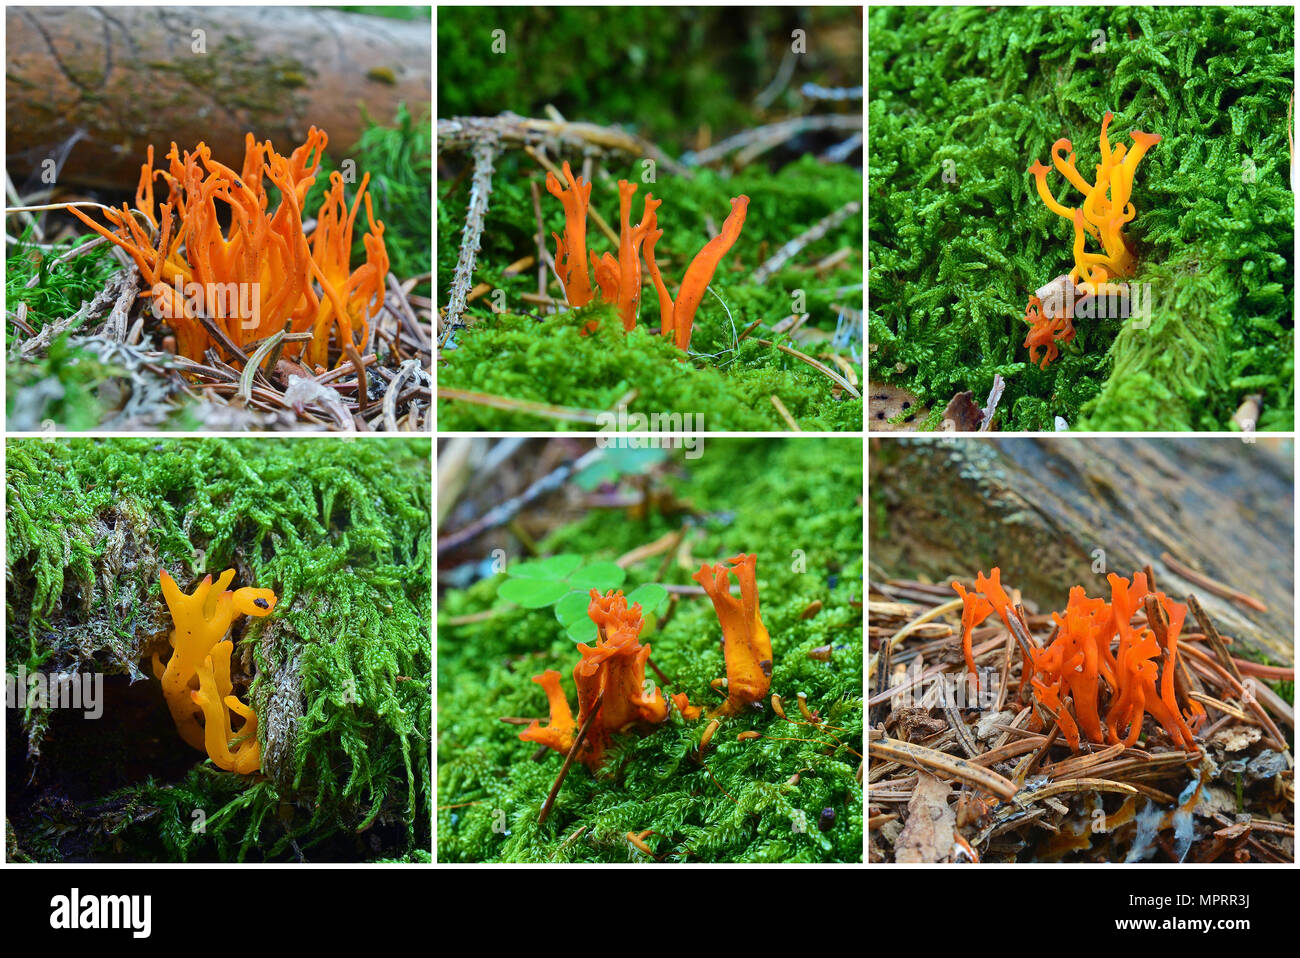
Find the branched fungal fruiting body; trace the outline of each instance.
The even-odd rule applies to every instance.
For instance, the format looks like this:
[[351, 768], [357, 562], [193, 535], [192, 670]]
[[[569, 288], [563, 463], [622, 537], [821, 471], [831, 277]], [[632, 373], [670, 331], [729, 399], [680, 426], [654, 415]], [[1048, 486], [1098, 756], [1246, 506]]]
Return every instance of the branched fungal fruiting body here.
[[[206, 576], [192, 595], [185, 595], [165, 569], [160, 574], [162, 592], [175, 626], [169, 637], [173, 650], [165, 668], [159, 656], [153, 655], [154, 672], [162, 681], [165, 698], [180, 736], [191, 746], [207, 753], [217, 767], [247, 775], [261, 768], [256, 714], [233, 694], [229, 663], [234, 644], [225, 637], [237, 615], [264, 617], [274, 609], [277, 597], [271, 590], [245, 587], [232, 592], [226, 589], [236, 573], [231, 569], [221, 574], [214, 586], [211, 575]], [[232, 733], [230, 718], [232, 712], [244, 721], [237, 733]], [[205, 721], [198, 722], [200, 711]]]
[[[576, 757], [593, 770], [600, 768], [613, 735], [632, 727], [661, 724], [668, 716], [668, 703], [662, 691], [646, 683], [645, 670], [652, 648], [638, 642], [643, 623], [640, 604], [629, 607], [622, 591], [610, 591], [603, 596], [593, 588], [587, 614], [597, 628], [596, 645], [577, 644], [580, 659], [572, 672], [579, 700], [576, 719], [560, 685], [561, 673], [550, 669], [532, 678], [547, 694], [550, 719], [545, 727], [536, 719], [518, 736], [521, 740], [534, 742], [566, 755], [573, 747], [579, 730], [585, 725], [588, 729]], [[705, 563], [694, 577], [711, 598], [723, 632], [724, 654], [727, 665], [728, 695], [726, 701], [710, 713], [710, 717], [736, 716], [765, 698], [770, 688], [773, 663], [771, 641], [759, 615], [755, 555], [739, 555], [713, 567]], [[672, 704], [687, 721], [699, 718], [703, 709], [692, 705], [684, 692], [671, 695]], [[729, 594], [731, 572], [735, 572], [742, 591], [739, 601]]]
[[[1024, 320], [1031, 326], [1023, 345], [1029, 350], [1030, 361], [1044, 369], [1059, 356], [1058, 342], [1071, 342], [1075, 335], [1072, 319], [1066, 309], [1062, 309], [1054, 315], [1044, 315], [1042, 299], [1035, 295], [1030, 297]], [[1040, 362], [1038, 351], [1045, 349]]]
[[[688, 266], [676, 301], [671, 297], [655, 259], [654, 246], [664, 232], [658, 228], [656, 211], [662, 202], [647, 193], [641, 220], [634, 228], [630, 221], [632, 200], [639, 187], [620, 179], [620, 231], [618, 256], [586, 250], [586, 220], [592, 184], [574, 175], [567, 161], [562, 165], [566, 187], [553, 173], [547, 172], [546, 187], [564, 206], [566, 227], [563, 236], [552, 232], [556, 243], [555, 266], [568, 304], [575, 308], [587, 305], [594, 297], [591, 282], [593, 276], [603, 302], [616, 305], [625, 331], [633, 329], [638, 321], [642, 282], [642, 260], [656, 290], [660, 306], [661, 333], [684, 352], [688, 352], [694, 316], [719, 263], [739, 238], [746, 216], [749, 198], [743, 195], [731, 200], [732, 208], [719, 235], [705, 245]], [[594, 323], [585, 330], [594, 333]], [[587, 268], [588, 256], [591, 264], [590, 275]]]
[[587, 305], [593, 296], [587, 265], [586, 232], [587, 213], [592, 185], [580, 177], [575, 178], [566, 160], [563, 171], [568, 187], [562, 187], [553, 173], [548, 172], [546, 179], [547, 190], [563, 204], [566, 225], [563, 237], [553, 232], [556, 245], [555, 265], [568, 303], [576, 308]]
[[[752, 703], [762, 702], [770, 689], [773, 666], [773, 654], [770, 636], [760, 617], [756, 572], [756, 554], [741, 554], [726, 560], [731, 566], [703, 564], [700, 570], [692, 576], [704, 589], [712, 601], [723, 633], [724, 655], [726, 663], [728, 692], [726, 701], [711, 712], [710, 716], [733, 716], [742, 714]], [[739, 601], [730, 595], [730, 572], [735, 572], [742, 593]]]
[[[1108, 280], [1132, 276], [1137, 265], [1132, 242], [1122, 232], [1123, 226], [1134, 219], [1136, 212], [1130, 200], [1137, 165], [1148, 150], [1162, 140], [1160, 135], [1136, 131], [1131, 132], [1132, 148], [1120, 143], [1112, 150], [1107, 133], [1113, 114], [1107, 111], [1101, 123], [1100, 142], [1101, 163], [1096, 167], [1096, 183], [1089, 183], [1076, 168], [1072, 142], [1067, 138], [1058, 139], [1051, 149], [1053, 165], [1085, 198], [1079, 207], [1067, 207], [1058, 202], [1048, 187], [1046, 177], [1050, 167], [1036, 160], [1028, 172], [1034, 176], [1038, 194], [1048, 209], [1069, 221], [1074, 229], [1073, 253], [1074, 266], [1069, 275], [1069, 286], [1079, 286], [1095, 296], [1109, 293]], [[1068, 315], [1044, 317], [1035, 307], [1036, 297], [1031, 297], [1025, 318], [1032, 326], [1024, 345], [1030, 350], [1031, 360], [1037, 362], [1034, 349], [1047, 344], [1048, 350], [1041, 363], [1043, 369], [1058, 355], [1053, 342], [1072, 340], [1074, 332]], [[1086, 250], [1088, 236], [1102, 247], [1102, 253], [1091, 253]]]
[[[1131, 582], [1114, 574], [1109, 575], [1112, 601], [1087, 597], [1082, 587], [1072, 587], [1065, 613], [1052, 613], [1057, 633], [1047, 648], [1031, 650], [1032, 660], [1024, 666], [1037, 704], [1055, 717], [1069, 746], [1078, 751], [1083, 737], [1094, 743], [1135, 745], [1142, 730], [1143, 717], [1148, 712], [1164, 728], [1175, 745], [1191, 751], [1199, 750], [1191, 728], [1205, 719], [1205, 710], [1196, 700], [1188, 698], [1185, 712], [1177, 699], [1174, 676], [1178, 667], [1178, 643], [1187, 608], [1159, 592], [1149, 591], [1145, 574], [1137, 573]], [[1010, 617], [1016, 614], [999, 582], [1000, 570], [995, 567], [987, 580], [980, 574], [975, 591], [968, 593], [957, 581], [951, 584], [963, 600], [962, 641], [968, 671], [975, 672], [971, 646], [971, 631], [995, 610], [1010, 630]], [[1134, 629], [1131, 619], [1149, 595], [1168, 620]], [[1043, 727], [1035, 713], [1035, 727]]]
[[661, 689], [645, 689], [645, 669], [652, 647], [638, 643], [642, 624], [641, 605], [634, 605], [629, 609], [622, 591], [610, 591], [603, 596], [593, 588], [587, 614], [598, 628], [596, 645], [577, 644], [580, 659], [573, 671], [579, 706], [576, 721], [560, 685], [560, 673], [550, 669], [532, 679], [545, 689], [549, 706], [549, 724], [544, 727], [536, 719], [518, 736], [521, 740], [535, 742], [566, 755], [573, 746], [577, 732], [595, 714], [576, 757], [594, 771], [600, 767], [613, 735], [634, 726], [661, 724], [668, 716], [668, 706]]
[[[211, 335], [203, 320], [214, 323], [237, 348], [280, 332], [313, 333], [310, 342], [286, 342], [282, 353], [322, 367], [329, 364], [332, 334], [338, 361], [346, 360], [348, 344], [366, 346], [370, 320], [382, 308], [389, 262], [383, 239], [383, 223], [374, 219], [367, 174], [363, 176], [351, 209], [347, 207], [341, 174], [333, 173], [311, 236], [303, 234], [303, 204], [316, 176], [328, 136], [313, 126], [305, 142], [286, 157], [248, 134], [240, 173], [216, 161], [204, 142], [182, 155], [174, 142], [168, 155], [169, 168], [154, 170], [152, 145], [142, 166], [135, 211], [126, 204], [105, 214], [114, 228], [108, 230], [72, 205], [67, 211], [131, 255], [150, 288], [154, 311], [175, 332], [179, 354], [199, 362], [209, 347], [236, 361], [222, 342]], [[353, 271], [350, 265], [355, 223], [363, 198], [370, 230], [363, 237], [367, 260]], [[159, 177], [169, 186], [169, 199], [156, 210], [152, 183]], [[269, 212], [268, 182], [280, 192], [279, 204]], [[218, 214], [219, 205], [229, 211], [229, 228], [223, 230]], [[137, 214], [152, 227], [147, 232]]]

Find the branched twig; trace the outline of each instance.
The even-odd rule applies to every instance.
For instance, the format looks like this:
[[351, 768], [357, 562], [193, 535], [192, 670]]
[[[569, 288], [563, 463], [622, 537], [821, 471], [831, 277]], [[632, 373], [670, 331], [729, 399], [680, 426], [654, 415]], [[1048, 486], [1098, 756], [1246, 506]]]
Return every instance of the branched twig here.
[[460, 326], [462, 316], [466, 308], [466, 296], [472, 284], [474, 267], [492, 190], [493, 162], [499, 150], [499, 143], [494, 137], [484, 136], [473, 144], [474, 171], [472, 176], [470, 198], [458, 261], [454, 272], [443, 329], [438, 346], [444, 346], [454, 330]]
[[509, 522], [529, 503], [563, 486], [571, 476], [595, 462], [604, 455], [604, 450], [596, 447], [574, 460], [562, 464], [547, 475], [531, 484], [523, 493], [495, 507], [464, 528], [439, 539], [437, 548], [439, 556], [472, 540], [486, 531]]
[[553, 142], [586, 153], [597, 151], [615, 152], [638, 159], [649, 158], [676, 175], [692, 178], [693, 172], [674, 160], [652, 143], [618, 128], [563, 120], [526, 118], [511, 114], [494, 117], [459, 117], [438, 121], [438, 149], [469, 146], [485, 137], [513, 144], [540, 146]]
[[550, 813], [559, 790], [582, 744], [591, 725], [599, 711], [605, 694], [602, 689], [593, 705], [590, 713], [578, 731], [552, 787], [539, 813], [538, 825], [544, 824]]
[[779, 249], [752, 274], [751, 281], [757, 285], [762, 285], [777, 271], [804, 248], [822, 238], [830, 231], [861, 210], [861, 204], [854, 199], [820, 220], [804, 233], [788, 242]]
[[798, 117], [751, 129], [723, 140], [701, 151], [684, 155], [681, 162], [689, 166], [702, 166], [715, 162], [734, 150], [744, 151], [737, 159], [737, 165], [742, 165], [769, 150], [803, 133], [825, 130], [852, 131], [862, 129], [862, 117], [860, 113], [848, 114], [832, 114]]

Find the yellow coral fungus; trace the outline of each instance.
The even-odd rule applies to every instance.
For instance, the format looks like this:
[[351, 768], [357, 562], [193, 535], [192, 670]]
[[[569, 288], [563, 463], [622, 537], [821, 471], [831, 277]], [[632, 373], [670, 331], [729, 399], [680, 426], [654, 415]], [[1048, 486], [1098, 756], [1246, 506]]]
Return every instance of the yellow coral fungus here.
[[[1075, 230], [1074, 252], [1075, 266], [1070, 275], [1072, 283], [1104, 284], [1108, 278], [1132, 276], [1136, 263], [1131, 243], [1122, 232], [1122, 227], [1135, 218], [1135, 210], [1130, 200], [1136, 167], [1147, 151], [1162, 140], [1162, 136], [1136, 131], [1130, 133], [1135, 145], [1129, 150], [1123, 143], [1111, 150], [1107, 131], [1114, 114], [1107, 112], [1102, 119], [1100, 138], [1101, 162], [1097, 167], [1096, 184], [1090, 184], [1077, 170], [1071, 141], [1064, 138], [1057, 140], [1052, 149], [1053, 166], [1085, 196], [1081, 207], [1065, 207], [1056, 200], [1046, 184], [1047, 166], [1037, 161], [1028, 170], [1036, 179], [1037, 190], [1045, 205], [1056, 214], [1070, 221]], [[1103, 254], [1085, 253], [1085, 233], [1102, 245]]]
[[[237, 615], [266, 616], [274, 609], [277, 598], [271, 590], [245, 587], [231, 592], [226, 589], [235, 575], [234, 569], [223, 572], [215, 584], [208, 574], [191, 595], [185, 595], [165, 569], [160, 574], [162, 592], [175, 626], [169, 636], [173, 651], [165, 666], [158, 655], [153, 656], [154, 673], [162, 680], [164, 696], [180, 736], [194, 748], [208, 753], [213, 762], [223, 769], [249, 774], [260, 768], [260, 748], [256, 736], [256, 714], [234, 696], [230, 675], [230, 657], [234, 645], [225, 638]], [[244, 723], [236, 736], [232, 736], [230, 712], [234, 712]]]
[[[1163, 138], [1158, 135], [1133, 130], [1131, 149], [1123, 144], [1111, 148], [1107, 130], [1114, 115], [1108, 111], [1101, 122], [1100, 143], [1101, 163], [1096, 166], [1096, 183], [1090, 183], [1076, 168], [1072, 142], [1067, 138], [1058, 139], [1051, 149], [1053, 166], [1084, 196], [1079, 207], [1068, 207], [1058, 202], [1047, 185], [1046, 177], [1050, 167], [1036, 160], [1028, 171], [1034, 177], [1038, 194], [1048, 209], [1070, 222], [1074, 230], [1072, 253], [1074, 265], [1068, 276], [1070, 287], [1081, 286], [1089, 294], [1106, 295], [1117, 291], [1107, 283], [1110, 279], [1131, 277], [1137, 267], [1134, 246], [1121, 230], [1137, 215], [1131, 199], [1135, 171], [1142, 157]], [[1053, 342], [1068, 341], [1073, 337], [1073, 327], [1068, 325], [1069, 313], [1050, 317], [1051, 323], [1035, 321], [1034, 297], [1026, 316], [1032, 327], [1024, 345], [1030, 349], [1032, 362], [1036, 346], [1048, 345], [1048, 352], [1040, 364], [1044, 369], [1058, 353]], [[1103, 249], [1100, 253], [1087, 251], [1088, 236]]]
[[[336, 172], [317, 216], [317, 226], [310, 236], [303, 233], [303, 204], [316, 176], [328, 136], [313, 126], [305, 142], [286, 157], [248, 133], [240, 173], [214, 160], [208, 147], [201, 142], [192, 153], [171, 145], [167, 169], [154, 170], [152, 145], [142, 166], [135, 206], [105, 211], [111, 231], [70, 205], [69, 212], [130, 254], [147, 282], [155, 313], [175, 334], [178, 353], [198, 362], [210, 347], [236, 363], [227, 345], [242, 349], [279, 331], [313, 334], [309, 343], [285, 342], [282, 353], [321, 366], [345, 359], [347, 346], [366, 345], [370, 320], [382, 306], [389, 262], [383, 240], [383, 223], [375, 220], [364, 176], [349, 212], [344, 198], [342, 177]], [[363, 239], [367, 260], [354, 271], [350, 267], [355, 219], [364, 198], [369, 229]], [[152, 188], [155, 177], [169, 185], [169, 200], [157, 208]], [[269, 211], [269, 186], [280, 191], [279, 205]], [[207, 324], [215, 326], [222, 335], [214, 337]]]
[[[726, 560], [732, 566], [703, 564], [700, 570], [692, 576], [703, 588], [712, 601], [722, 630], [727, 674], [728, 693], [726, 701], [711, 712], [710, 716], [732, 716], [741, 714], [754, 703], [761, 702], [770, 689], [773, 664], [773, 654], [770, 636], [760, 617], [756, 572], [756, 554], [741, 554]], [[741, 597], [738, 601], [730, 595], [730, 571], [735, 573], [740, 586]]]
[[[260, 770], [260, 745], [256, 737], [257, 723], [256, 714], [231, 693], [233, 689], [229, 668], [233, 645], [228, 639], [218, 643], [197, 671], [199, 690], [191, 692], [191, 700], [204, 712], [204, 745], [214, 764], [225, 770], [247, 775]], [[245, 720], [236, 737], [232, 731], [230, 717], [231, 711]]]

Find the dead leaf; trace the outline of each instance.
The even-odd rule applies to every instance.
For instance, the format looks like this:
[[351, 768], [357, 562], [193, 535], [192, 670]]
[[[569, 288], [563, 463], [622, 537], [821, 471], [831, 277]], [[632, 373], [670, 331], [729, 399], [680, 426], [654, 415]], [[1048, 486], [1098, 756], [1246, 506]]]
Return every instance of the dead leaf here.
[[[954, 396], [948, 404], [943, 414], [943, 427], [944, 431], [967, 432], [974, 432], [979, 430], [983, 420], [983, 411], [974, 401], [974, 395], [972, 391], [965, 391]], [[951, 420], [952, 426], [947, 425]]]
[[1254, 726], [1234, 725], [1220, 730], [1209, 738], [1208, 743], [1211, 747], [1220, 748], [1225, 752], [1237, 752], [1260, 740], [1262, 736], [1262, 730]]
[[908, 807], [908, 817], [895, 847], [895, 861], [902, 863], [938, 863], [951, 861], [955, 839], [955, 812], [948, 803], [951, 787], [939, 779], [924, 772], [919, 772]]

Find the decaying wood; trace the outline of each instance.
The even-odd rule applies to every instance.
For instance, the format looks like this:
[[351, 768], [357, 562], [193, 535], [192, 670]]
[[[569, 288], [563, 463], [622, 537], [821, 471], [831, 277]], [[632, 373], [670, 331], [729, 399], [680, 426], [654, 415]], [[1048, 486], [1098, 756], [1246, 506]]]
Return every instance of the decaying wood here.
[[[872, 562], [892, 574], [941, 582], [998, 565], [1004, 577], [1045, 608], [1064, 608], [1069, 586], [1083, 582], [1091, 595], [1106, 594], [1105, 576], [1093, 568], [1103, 558], [1106, 569], [1126, 576], [1150, 564], [1158, 587], [1180, 602], [1193, 590], [1221, 631], [1246, 647], [1265, 651], [1274, 661], [1294, 662], [1293, 583], [1293, 474], [1285, 459], [1265, 449], [1265, 441], [1113, 439], [1066, 440], [1008, 437], [994, 441], [896, 440], [871, 458], [873, 488], [888, 513], [889, 534], [872, 540]], [[1262, 612], [1210, 593], [1181, 577], [1160, 559], [1166, 552], [1180, 564], [1251, 596], [1268, 609]]]
[[403, 102], [416, 114], [431, 89], [431, 30], [427, 20], [401, 21], [319, 8], [261, 6], [245, 7], [7, 7], [7, 151], [9, 168], [17, 180], [41, 171], [42, 164], [75, 139], [61, 165], [59, 183], [134, 190], [148, 145], [153, 144], [159, 161], [173, 140], [186, 149], [206, 141], [217, 159], [239, 169], [247, 131], [272, 140], [282, 151], [302, 141], [312, 124], [328, 132], [332, 156], [342, 159], [361, 135], [367, 118], [388, 122]]

